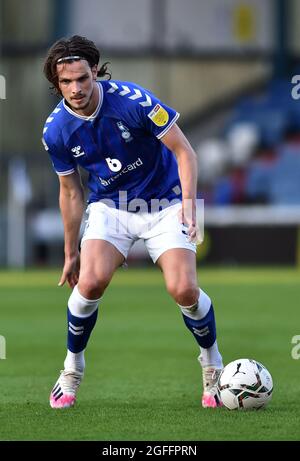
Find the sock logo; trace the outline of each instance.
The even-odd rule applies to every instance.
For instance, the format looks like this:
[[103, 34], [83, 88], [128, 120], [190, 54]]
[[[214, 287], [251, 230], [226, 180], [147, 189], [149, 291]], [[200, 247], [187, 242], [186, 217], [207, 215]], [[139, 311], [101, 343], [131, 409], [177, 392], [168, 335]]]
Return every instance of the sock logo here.
[[207, 335], [210, 334], [210, 331], [208, 326], [207, 326], [202, 329], [198, 329], [194, 327], [193, 328], [193, 333], [198, 336], [202, 337]]
[[77, 335], [82, 335], [84, 332], [84, 326], [77, 326], [73, 325], [70, 321], [69, 323], [69, 327], [68, 330], [73, 334], [79, 336]]

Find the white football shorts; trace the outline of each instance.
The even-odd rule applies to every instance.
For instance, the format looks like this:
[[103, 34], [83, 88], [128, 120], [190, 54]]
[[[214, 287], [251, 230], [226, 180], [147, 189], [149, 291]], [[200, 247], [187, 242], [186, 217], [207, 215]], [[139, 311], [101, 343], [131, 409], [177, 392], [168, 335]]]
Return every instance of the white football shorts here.
[[196, 252], [196, 243], [189, 242], [187, 234], [187, 227], [180, 222], [179, 216], [179, 212], [181, 208], [181, 202], [166, 208], [163, 210], [150, 213], [146, 212], [139, 212], [135, 213], [117, 209], [108, 206], [102, 202], [94, 202], [89, 205], [87, 209], [88, 217], [82, 239], [81, 244], [86, 240], [99, 239], [107, 241], [114, 245], [126, 260], [130, 249], [136, 240], [143, 239], [150, 256], [155, 263], [162, 253], [170, 249], [183, 248]]

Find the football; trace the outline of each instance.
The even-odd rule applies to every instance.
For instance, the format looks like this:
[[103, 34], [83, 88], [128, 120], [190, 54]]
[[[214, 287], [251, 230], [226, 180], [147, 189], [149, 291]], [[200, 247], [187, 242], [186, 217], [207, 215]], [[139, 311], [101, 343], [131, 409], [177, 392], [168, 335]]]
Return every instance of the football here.
[[218, 389], [219, 397], [225, 407], [230, 410], [239, 409], [259, 409], [265, 407], [271, 399], [273, 390], [273, 382], [272, 377], [268, 370], [260, 363], [252, 359], [238, 359], [227, 364], [224, 368], [218, 380]]

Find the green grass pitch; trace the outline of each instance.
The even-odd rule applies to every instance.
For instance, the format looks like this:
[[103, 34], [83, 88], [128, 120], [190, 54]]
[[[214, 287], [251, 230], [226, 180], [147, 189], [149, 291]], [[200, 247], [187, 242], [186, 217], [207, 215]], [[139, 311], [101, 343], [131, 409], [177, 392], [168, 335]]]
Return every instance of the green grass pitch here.
[[0, 360], [0, 440], [144, 440], [178, 441], [231, 440], [299, 440], [300, 361], [292, 358], [292, 337], [300, 334], [299, 310], [300, 288], [299, 269], [199, 269], [199, 283], [210, 295], [214, 302], [217, 322], [219, 344], [225, 363], [238, 358], [254, 358], [266, 365], [274, 378], [274, 390], [272, 401], [265, 410], [247, 412], [206, 409], [201, 408], [201, 372], [197, 361], [198, 349], [193, 337], [184, 325], [178, 308], [165, 291], [161, 273], [157, 270], [128, 269], [117, 272], [103, 299], [97, 324], [86, 353], [86, 374], [79, 391], [76, 407], [68, 410], [52, 410], [48, 402], [50, 390], [56, 380], [65, 355], [66, 302], [70, 292], [67, 287], [57, 288], [59, 271], [0, 272], [1, 313], [0, 334], [6, 338], [7, 360]]

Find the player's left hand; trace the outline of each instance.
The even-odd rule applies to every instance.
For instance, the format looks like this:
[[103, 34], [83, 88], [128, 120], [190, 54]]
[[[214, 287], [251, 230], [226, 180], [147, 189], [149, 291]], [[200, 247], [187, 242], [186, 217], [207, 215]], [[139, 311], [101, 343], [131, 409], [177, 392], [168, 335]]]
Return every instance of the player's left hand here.
[[196, 243], [197, 244], [200, 240], [200, 231], [197, 224], [196, 215], [196, 207], [192, 204], [188, 203], [190, 202], [189, 200], [187, 205], [186, 203], [186, 206], [183, 205], [180, 211], [180, 219], [182, 224], [185, 228], [185, 232], [187, 235], [188, 241], [192, 243]]
[[197, 243], [197, 228], [196, 223], [191, 223], [188, 227], [188, 232], [187, 230], [189, 242], [196, 243]]
[[198, 242], [198, 234], [199, 234], [197, 226], [195, 222], [190, 222], [189, 224], [185, 218], [185, 221], [183, 221], [183, 225], [185, 228], [185, 232], [187, 235], [188, 242], [195, 243], [197, 244]]

